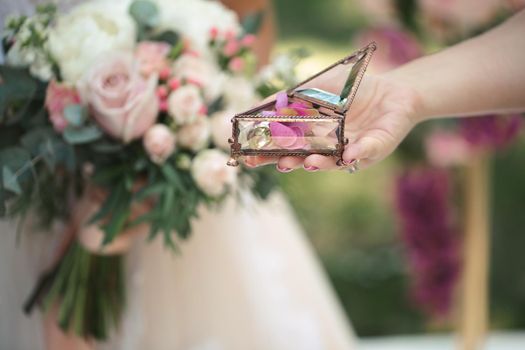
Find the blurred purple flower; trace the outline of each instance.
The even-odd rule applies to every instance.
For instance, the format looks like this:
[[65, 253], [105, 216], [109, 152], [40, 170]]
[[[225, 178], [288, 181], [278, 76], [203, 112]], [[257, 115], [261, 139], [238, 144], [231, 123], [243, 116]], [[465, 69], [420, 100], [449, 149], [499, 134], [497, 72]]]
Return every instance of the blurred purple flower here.
[[413, 287], [412, 294], [417, 304], [428, 313], [433, 316], [443, 316], [447, 314], [452, 303], [454, 289], [459, 273], [459, 242], [453, 222], [449, 202], [450, 189], [449, 180], [449, 175], [445, 170], [429, 169], [415, 169], [408, 171], [398, 178], [396, 186], [396, 203], [402, 231], [402, 236], [406, 249], [410, 270], [413, 277]]
[[516, 115], [498, 116], [488, 116], [468, 118], [463, 118], [460, 122], [459, 131], [466, 141], [475, 149], [499, 149], [504, 147], [511, 143], [518, 135], [523, 124], [523, 116], [515, 114]]
[[375, 54], [374, 58], [370, 63], [370, 68], [377, 73], [390, 70], [421, 56], [423, 52], [421, 47], [416, 38], [411, 33], [390, 27], [384, 27], [367, 30], [359, 34], [356, 39], [356, 44], [360, 47], [365, 45], [372, 41], [377, 42], [378, 48]]

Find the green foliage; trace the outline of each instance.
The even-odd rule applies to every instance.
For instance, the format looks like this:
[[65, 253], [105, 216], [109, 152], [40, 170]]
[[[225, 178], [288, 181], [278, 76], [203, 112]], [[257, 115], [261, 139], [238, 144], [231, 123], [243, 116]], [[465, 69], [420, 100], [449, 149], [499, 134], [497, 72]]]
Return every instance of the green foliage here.
[[160, 18], [159, 10], [155, 3], [147, 0], [135, 0], [130, 4], [129, 12], [132, 17], [140, 27], [148, 28], [152, 28], [158, 25]]

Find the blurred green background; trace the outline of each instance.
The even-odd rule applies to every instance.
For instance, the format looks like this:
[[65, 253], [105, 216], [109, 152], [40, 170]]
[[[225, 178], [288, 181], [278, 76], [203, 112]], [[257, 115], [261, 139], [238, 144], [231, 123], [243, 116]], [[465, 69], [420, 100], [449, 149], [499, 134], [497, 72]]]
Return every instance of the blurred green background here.
[[[371, 336], [406, 333], [417, 333], [451, 328], [451, 322], [435, 323], [416, 308], [409, 296], [410, 279], [403, 253], [403, 244], [399, 237], [393, 205], [393, 181], [404, 165], [400, 154], [396, 153], [380, 165], [352, 176], [343, 172], [307, 173], [301, 170], [279, 176], [301, 223], [316, 249], [348, 315], [359, 336]], [[510, 329], [525, 328], [525, 214], [525, 143], [522, 138], [517, 144], [495, 156], [492, 167], [493, 177], [491, 272], [491, 325], [497, 329]], [[332, 0], [274, 1], [279, 29], [278, 52], [298, 47], [306, 48], [311, 55], [298, 66], [301, 77], [307, 76], [355, 49], [353, 42], [353, 36], [370, 25], [356, 1]], [[418, 142], [412, 142], [410, 148], [422, 147]], [[429, 42], [422, 45], [433, 45]]]

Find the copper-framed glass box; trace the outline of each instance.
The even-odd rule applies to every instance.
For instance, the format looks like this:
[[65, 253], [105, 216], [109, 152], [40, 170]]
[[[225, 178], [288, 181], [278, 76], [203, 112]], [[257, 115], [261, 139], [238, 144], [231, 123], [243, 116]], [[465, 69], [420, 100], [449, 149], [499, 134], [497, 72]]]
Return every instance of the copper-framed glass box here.
[[[355, 96], [367, 66], [376, 48], [375, 43], [371, 43], [362, 49], [338, 61], [325, 69], [286, 91], [286, 98], [270, 101], [245, 112], [235, 115], [232, 120], [232, 136], [229, 140], [231, 147], [231, 157], [227, 165], [238, 166], [238, 157], [249, 156], [298, 156], [305, 157], [312, 154], [319, 154], [338, 158], [338, 164], [341, 165], [344, 148], [348, 141], [344, 134], [344, 127], [345, 117]], [[331, 83], [329, 88], [325, 89], [322, 81], [341, 81], [340, 85]], [[322, 80], [317, 79], [322, 76]]]

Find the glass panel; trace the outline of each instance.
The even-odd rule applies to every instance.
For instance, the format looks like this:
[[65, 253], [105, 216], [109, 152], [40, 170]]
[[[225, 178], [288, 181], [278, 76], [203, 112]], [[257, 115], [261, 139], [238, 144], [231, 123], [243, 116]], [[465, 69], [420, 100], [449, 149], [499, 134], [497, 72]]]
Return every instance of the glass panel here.
[[249, 119], [243, 119], [239, 120], [239, 136], [238, 140], [241, 145], [241, 150], [294, 150], [317, 151], [331, 151], [336, 150], [338, 142], [339, 124], [339, 119], [308, 119], [300, 118], [283, 120], [266, 118], [261, 120]]

